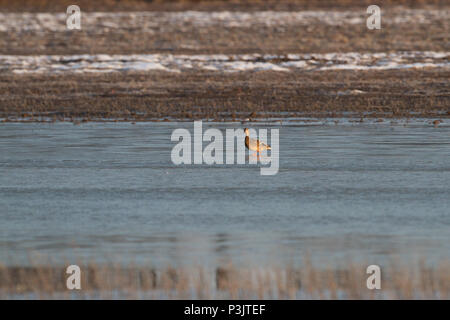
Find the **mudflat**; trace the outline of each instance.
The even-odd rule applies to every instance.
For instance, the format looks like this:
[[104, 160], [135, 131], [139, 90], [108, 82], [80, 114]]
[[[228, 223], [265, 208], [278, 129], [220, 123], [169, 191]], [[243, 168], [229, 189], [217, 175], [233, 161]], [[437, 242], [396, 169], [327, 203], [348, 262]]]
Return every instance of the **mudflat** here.
[[401, 117], [450, 118], [450, 93], [448, 89], [449, 70], [430, 69], [423, 70], [369, 71], [276, 72], [272, 71], [224, 73], [206, 72], [173, 73], [161, 71], [148, 73], [144, 72], [95, 74], [45, 75], [36, 74], [26, 75], [0, 74], [0, 117], [7, 121], [110, 120], [121, 120], [136, 121], [185, 119], [234, 120], [255, 120], [275, 117], [331, 117], [392, 118]]
[[66, 25], [66, 2], [20, 0], [12, 2], [0, 0], [0, 121], [117, 120], [133, 121], [206, 119], [218, 121], [267, 118], [276, 113], [280, 117], [420, 117], [442, 119], [450, 117], [449, 65], [450, 8], [447, 1], [385, 1], [381, 3], [381, 30], [369, 30], [366, 25], [368, 1], [311, 1], [295, 0], [276, 2], [242, 1], [166, 1], [162, 2], [132, 1], [78, 1], [82, 12], [82, 30], [67, 30]]

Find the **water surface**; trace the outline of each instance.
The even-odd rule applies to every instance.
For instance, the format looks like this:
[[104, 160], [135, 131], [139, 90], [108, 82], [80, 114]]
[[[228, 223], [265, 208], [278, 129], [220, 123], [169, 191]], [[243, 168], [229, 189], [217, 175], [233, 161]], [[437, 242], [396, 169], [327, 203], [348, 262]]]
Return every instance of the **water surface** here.
[[[169, 156], [174, 143], [169, 140], [173, 129], [183, 127], [193, 131], [192, 123], [89, 123], [76, 126], [68, 123], [43, 124], [3, 123], [0, 128], [0, 261], [5, 264], [27, 264], [29, 255], [41, 255], [56, 260], [67, 258], [144, 262], [156, 265], [173, 265], [194, 264], [215, 265], [230, 261], [236, 264], [277, 265], [300, 262], [306, 252], [315, 258], [341, 261], [364, 259], [374, 263], [381, 263], [390, 257], [403, 258], [422, 256], [431, 259], [450, 258], [450, 126], [435, 127], [424, 125], [393, 126], [386, 124], [323, 125], [303, 125], [273, 126], [280, 129], [280, 170], [276, 176], [261, 176], [259, 167], [254, 165], [211, 166], [203, 165], [173, 165]], [[224, 129], [239, 126], [235, 124], [204, 123], [204, 130], [209, 127]]]

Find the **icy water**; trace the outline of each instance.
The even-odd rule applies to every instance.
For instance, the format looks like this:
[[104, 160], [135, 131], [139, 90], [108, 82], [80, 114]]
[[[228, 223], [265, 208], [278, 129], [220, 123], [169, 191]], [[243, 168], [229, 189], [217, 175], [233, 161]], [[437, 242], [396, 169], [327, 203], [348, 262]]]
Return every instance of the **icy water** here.
[[[236, 264], [275, 265], [300, 262], [306, 253], [317, 259], [331, 259], [335, 261], [362, 260], [379, 263], [391, 258], [425, 257], [429, 259], [450, 258], [450, 126], [435, 127], [424, 124], [401, 125], [377, 124], [316, 125], [294, 124], [262, 128], [280, 128], [280, 170], [276, 176], [261, 176], [259, 167], [254, 165], [211, 166], [205, 165], [172, 165], [170, 154], [175, 143], [169, 140], [174, 128], [186, 128], [193, 132], [193, 123], [89, 123], [76, 126], [68, 123], [43, 124], [1, 123], [0, 128], [0, 262], [4, 264], [28, 264], [30, 257], [48, 257], [53, 260], [90, 259], [98, 261], [129, 261], [159, 265], [181, 265], [190, 264], [215, 265], [231, 261]], [[212, 127], [221, 129], [239, 127], [239, 124], [204, 123], [204, 129]]]

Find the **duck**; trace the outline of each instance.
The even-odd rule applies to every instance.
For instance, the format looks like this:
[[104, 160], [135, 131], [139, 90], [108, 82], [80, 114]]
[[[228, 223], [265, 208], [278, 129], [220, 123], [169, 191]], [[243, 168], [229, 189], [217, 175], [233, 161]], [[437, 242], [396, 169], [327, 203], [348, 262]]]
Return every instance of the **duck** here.
[[249, 130], [248, 128], [244, 128], [244, 132], [246, 136], [245, 139], [245, 145], [248, 150], [254, 151], [258, 152], [258, 153], [262, 151], [271, 150], [271, 146], [262, 142], [261, 142], [257, 139], [253, 139], [249, 137]]

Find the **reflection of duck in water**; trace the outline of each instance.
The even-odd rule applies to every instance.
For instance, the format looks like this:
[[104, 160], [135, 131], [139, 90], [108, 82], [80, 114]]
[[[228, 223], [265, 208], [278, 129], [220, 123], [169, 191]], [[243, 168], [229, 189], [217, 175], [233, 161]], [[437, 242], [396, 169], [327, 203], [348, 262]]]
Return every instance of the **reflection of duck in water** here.
[[245, 127], [244, 131], [246, 135], [245, 140], [245, 145], [247, 149], [258, 152], [258, 153], [262, 151], [268, 150], [272, 150], [271, 149], [270, 145], [264, 144], [266, 143], [261, 142], [257, 139], [253, 139], [249, 137], [249, 129]]

